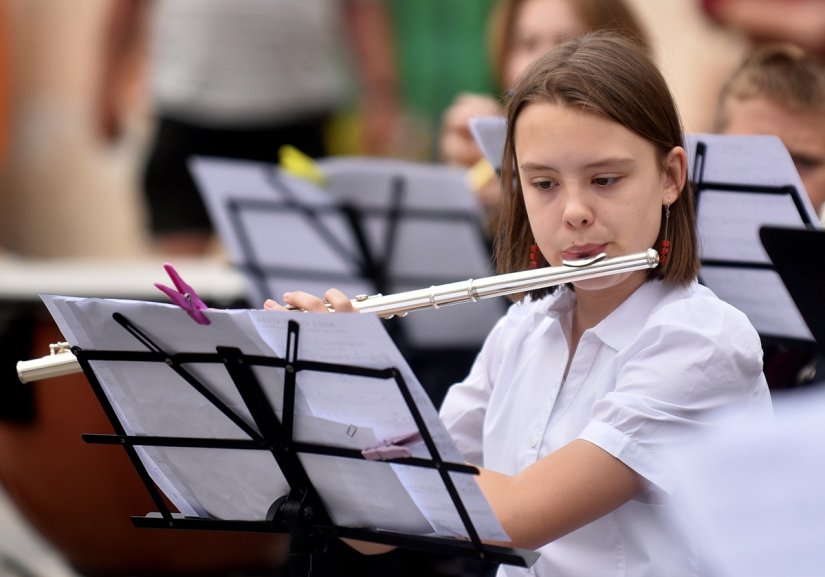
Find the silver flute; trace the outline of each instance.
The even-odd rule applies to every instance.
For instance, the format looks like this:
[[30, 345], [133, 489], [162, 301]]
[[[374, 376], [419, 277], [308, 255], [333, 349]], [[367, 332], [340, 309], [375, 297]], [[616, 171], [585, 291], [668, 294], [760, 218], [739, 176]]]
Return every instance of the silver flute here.
[[[445, 284], [388, 295], [359, 295], [350, 301], [357, 312], [374, 314], [384, 318], [403, 316], [410, 312], [426, 309], [436, 309], [444, 306], [530, 291], [576, 281], [581, 281], [616, 274], [654, 268], [659, 264], [659, 256], [656, 250], [650, 249], [643, 252], [617, 257], [608, 257], [603, 253], [591, 258], [564, 262], [559, 266], [540, 268]], [[16, 363], [19, 380], [24, 383], [80, 372], [81, 368], [67, 342], [50, 345], [50, 354], [40, 358]]]

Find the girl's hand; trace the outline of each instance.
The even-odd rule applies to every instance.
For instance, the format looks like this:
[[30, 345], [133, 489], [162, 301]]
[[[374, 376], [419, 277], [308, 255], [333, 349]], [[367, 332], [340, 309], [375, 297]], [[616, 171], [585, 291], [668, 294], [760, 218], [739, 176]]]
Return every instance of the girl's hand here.
[[347, 295], [335, 288], [325, 291], [323, 300], [315, 296], [305, 292], [300, 291], [285, 293], [283, 297], [283, 306], [272, 299], [268, 299], [264, 304], [264, 310], [288, 310], [295, 309], [310, 312], [357, 312]]

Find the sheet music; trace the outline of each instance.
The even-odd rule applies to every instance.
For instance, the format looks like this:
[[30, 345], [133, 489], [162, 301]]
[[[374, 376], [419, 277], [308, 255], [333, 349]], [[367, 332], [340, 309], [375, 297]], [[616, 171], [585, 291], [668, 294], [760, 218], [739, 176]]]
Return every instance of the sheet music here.
[[[270, 296], [279, 300], [285, 291], [302, 290], [318, 295], [333, 286], [350, 295], [383, 293], [388, 294], [472, 278], [482, 278], [493, 273], [489, 251], [481, 225], [480, 206], [466, 183], [464, 170], [453, 167], [380, 158], [336, 157], [319, 160], [317, 166], [328, 180], [323, 186], [286, 174], [273, 165], [228, 159], [196, 158], [190, 166], [221, 238], [235, 264], [241, 266], [247, 276], [251, 303], [261, 303]], [[479, 346], [505, 308], [505, 302], [491, 299], [466, 308], [451, 307], [442, 312], [425, 311], [405, 319], [403, 330], [412, 345], [422, 348]], [[373, 281], [376, 272], [384, 284], [380, 291]]]
[[[355, 239], [346, 220], [346, 215], [336, 210], [335, 201], [328, 192], [308, 181], [289, 177], [277, 171], [273, 165], [261, 162], [198, 158], [191, 161], [192, 171], [217, 232], [232, 261], [245, 275], [250, 302], [261, 305], [269, 296], [279, 300], [284, 291], [300, 289], [315, 294], [321, 294], [333, 285], [350, 295], [373, 294], [374, 286], [358, 277], [364, 265]], [[256, 274], [273, 269], [273, 274], [265, 274], [266, 282], [258, 285]]]
[[783, 196], [754, 193], [732, 193], [707, 190], [702, 193], [699, 209], [699, 219], [701, 224], [702, 257], [707, 259], [770, 264], [770, 260], [758, 237], [758, 226], [768, 223], [781, 226], [802, 226], [799, 213], [796, 207]]
[[[805, 227], [806, 221], [818, 225], [818, 218], [787, 150], [778, 137], [743, 135], [690, 134], [685, 136], [689, 159], [689, 175], [692, 179], [701, 178], [698, 200], [697, 222], [703, 264], [699, 278], [719, 296], [745, 313], [760, 334], [778, 337], [812, 340], [810, 332], [778, 275], [770, 270], [771, 262], [759, 239], [759, 228], [764, 224]], [[796, 189], [796, 197], [787, 192], [754, 190], [748, 187], [792, 187]], [[697, 154], [700, 144], [706, 148], [703, 155]]]
[[501, 171], [504, 149], [506, 138], [506, 118], [495, 116], [480, 116], [471, 119], [469, 125], [471, 133], [476, 143], [484, 156], [493, 167], [498, 175]]
[[756, 327], [770, 327], [771, 334], [804, 340], [814, 340], [801, 314], [786, 289], [779, 275], [774, 270], [749, 269], [726, 267], [713, 267], [705, 266], [702, 271], [702, 280], [707, 286], [712, 287], [716, 295], [722, 300], [732, 303], [748, 315], [750, 321]]
[[[217, 346], [235, 346], [246, 354], [284, 357], [288, 321], [297, 320], [300, 325], [297, 358], [377, 368], [398, 367], [444, 461], [460, 463], [464, 462], [428, 397], [375, 315], [304, 314], [255, 310], [206, 310], [211, 325], [198, 325], [177, 306], [147, 302], [44, 295], [43, 299], [68, 343], [90, 350], [147, 351], [146, 345], [112, 319], [115, 311], [126, 317], [165, 352], [215, 352]], [[238, 415], [242, 425], [234, 423], [165, 363], [93, 361], [93, 369], [128, 434], [231, 439], [250, 439], [242, 426], [258, 431], [223, 364], [198, 363], [184, 367]], [[438, 477], [405, 472], [410, 466], [303, 454], [301, 458], [335, 523], [407, 532], [467, 537], [459, 518], [444, 511], [447, 493]], [[183, 514], [224, 519], [263, 520], [272, 503], [289, 490], [272, 454], [267, 451], [145, 447], [139, 453], [157, 484]], [[295, 414], [296, 440], [360, 449], [376, 447], [383, 439], [418, 431], [394, 380], [336, 375], [308, 370], [298, 372]], [[480, 537], [487, 539], [508, 540], [472, 476], [453, 474], [453, 478], [467, 477], [456, 483]], [[257, 366], [254, 370], [278, 418], [282, 418], [283, 369]], [[414, 454], [429, 457], [423, 444]]]

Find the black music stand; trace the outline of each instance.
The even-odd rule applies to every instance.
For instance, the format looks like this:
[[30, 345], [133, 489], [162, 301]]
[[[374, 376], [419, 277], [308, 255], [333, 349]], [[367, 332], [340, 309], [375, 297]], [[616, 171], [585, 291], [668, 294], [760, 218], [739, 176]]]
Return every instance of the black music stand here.
[[760, 228], [760, 239], [779, 275], [811, 332], [820, 355], [825, 356], [825, 303], [822, 296], [825, 285], [825, 230], [788, 227], [764, 226]]
[[[745, 313], [764, 340], [779, 343], [797, 343], [808, 338], [807, 330], [759, 240], [759, 230], [762, 225], [817, 226], [814, 214], [789, 155], [777, 138], [750, 136], [688, 135], [692, 163], [690, 176], [696, 195], [697, 222], [702, 250], [700, 280], [720, 297]], [[770, 163], [760, 173], [753, 167], [764, 149]]]
[[[382, 369], [305, 360], [298, 357], [301, 324], [297, 319], [288, 321], [285, 358], [245, 354], [236, 347], [217, 347], [214, 353], [168, 353], [154, 336], [117, 311], [111, 318], [147, 350], [96, 350], [72, 348], [116, 434], [86, 434], [83, 439], [90, 443], [122, 445], [158, 509], [156, 513], [131, 518], [136, 527], [289, 533], [291, 537], [290, 571], [295, 576], [311, 575], [311, 556], [322, 551], [324, 540], [346, 538], [480, 560], [528, 567], [539, 557], [537, 552], [483, 544], [451, 475], [478, 473], [474, 468], [465, 464], [448, 462], [442, 459], [413, 396], [400, 371], [393, 367]], [[382, 379], [395, 384], [402, 396], [431, 458], [406, 457], [387, 461], [381, 466], [400, 465], [426, 468], [437, 472], [466, 530], [468, 540], [436, 536], [426, 536], [345, 526], [335, 524], [300, 457], [309, 455], [366, 461], [361, 451], [296, 440], [294, 434], [297, 378], [304, 371]], [[209, 517], [186, 517], [172, 511], [140, 455], [140, 450], [146, 447], [158, 447], [255, 451], [271, 454], [289, 486], [289, 491], [273, 502], [265, 520], [225, 520]], [[133, 363], [136, 374], [145, 363], [167, 365], [212, 406], [234, 423], [248, 438], [209, 438], [144, 434], [129, 434], [92, 363], [98, 361]], [[197, 377], [193, 368], [199, 365], [224, 367], [255, 424], [250, 424]], [[274, 367], [284, 371], [282, 418], [278, 417], [255, 371], [261, 367]]]

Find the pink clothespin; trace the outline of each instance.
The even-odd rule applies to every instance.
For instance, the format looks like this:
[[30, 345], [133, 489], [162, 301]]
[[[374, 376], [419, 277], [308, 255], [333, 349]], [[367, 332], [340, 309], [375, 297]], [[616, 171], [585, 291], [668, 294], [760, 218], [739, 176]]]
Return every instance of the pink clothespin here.
[[416, 432], [392, 438], [384, 441], [384, 444], [375, 447], [362, 450], [362, 455], [365, 459], [374, 461], [379, 460], [383, 461], [411, 457], [411, 452], [409, 446], [421, 441], [421, 437], [420, 432]]
[[198, 296], [192, 287], [184, 281], [171, 264], [165, 263], [164, 268], [170, 277], [177, 290], [171, 288], [165, 285], [155, 282], [155, 286], [164, 293], [176, 304], [186, 311], [193, 320], [199, 324], [205, 325], [209, 325], [211, 322], [202, 311], [208, 307]]

